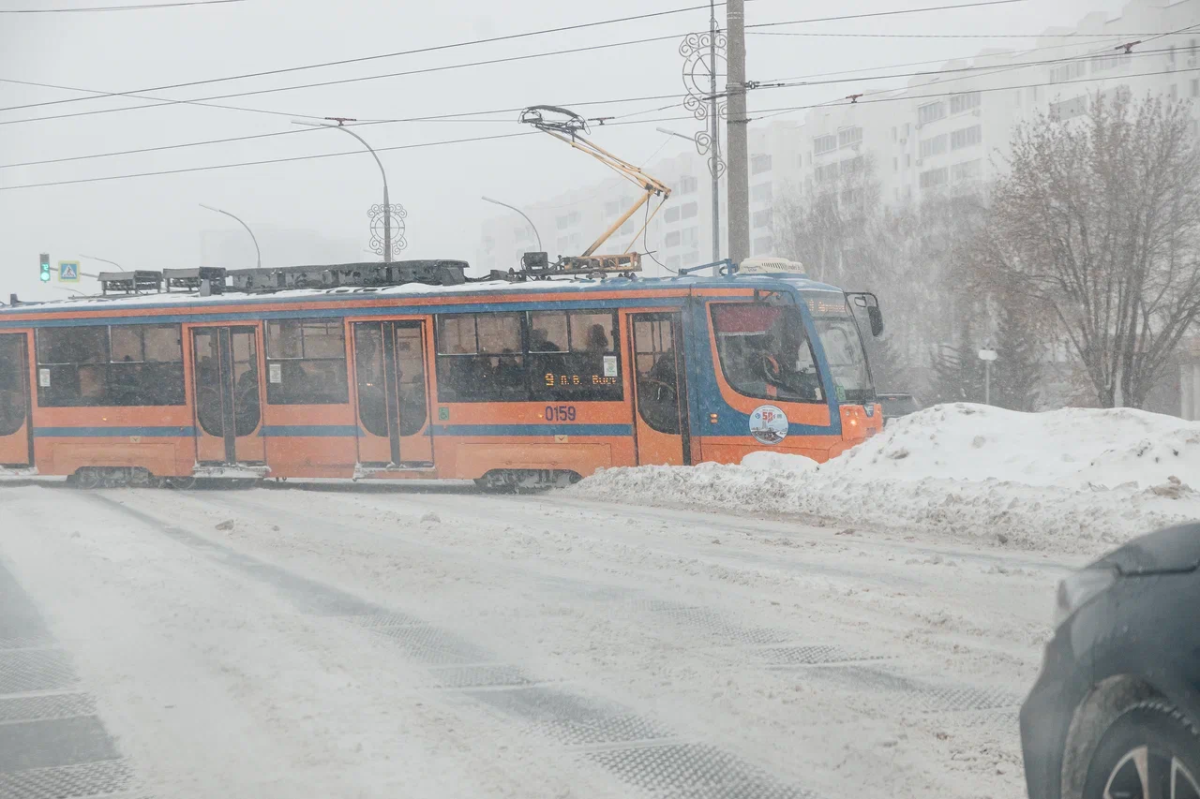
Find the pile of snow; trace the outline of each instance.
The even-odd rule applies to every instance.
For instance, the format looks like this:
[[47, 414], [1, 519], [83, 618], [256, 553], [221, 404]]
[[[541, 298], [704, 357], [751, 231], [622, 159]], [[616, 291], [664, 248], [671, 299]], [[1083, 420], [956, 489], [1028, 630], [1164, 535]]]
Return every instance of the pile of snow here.
[[896, 421], [883, 433], [821, 466], [803, 457], [768, 451], [748, 455], [741, 465], [702, 464], [694, 467], [644, 467], [604, 470], [570, 490], [583, 495], [628, 501], [718, 508], [758, 514], [803, 514], [829, 518], [837, 523], [881, 527], [914, 527], [1006, 545], [1092, 554], [1159, 527], [1200, 518], [1200, 423], [1131, 409], [1069, 409], [1033, 414], [969, 404], [935, 406]]

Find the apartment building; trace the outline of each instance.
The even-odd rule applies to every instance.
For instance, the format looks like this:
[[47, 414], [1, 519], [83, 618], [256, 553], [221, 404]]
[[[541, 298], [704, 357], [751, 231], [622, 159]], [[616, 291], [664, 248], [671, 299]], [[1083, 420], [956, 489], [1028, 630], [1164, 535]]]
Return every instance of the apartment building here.
[[[1040, 112], [1063, 120], [1086, 113], [1089, 93], [1130, 91], [1136, 98], [1151, 92], [1197, 100], [1192, 112], [1200, 119], [1200, 31], [1151, 39], [1149, 35], [1200, 25], [1200, 4], [1184, 0], [1131, 0], [1116, 19], [1094, 12], [1073, 28], [1049, 29], [1028, 50], [983, 50], [976, 58], [929, 66], [936, 75], [913, 78], [903, 91], [865, 92], [857, 102], [812, 110], [799, 121], [782, 119], [749, 128], [751, 256], [772, 253], [771, 226], [782, 196], [801, 187], [831, 185], [846, 174], [871, 167], [887, 203], [915, 201], [932, 192], [966, 192], [994, 178], [1004, 167], [1014, 126]], [[662, 265], [647, 257], [646, 272], [654, 274], [711, 261], [711, 184], [704, 156], [687, 152], [649, 165], [648, 171], [675, 189], [637, 249], [650, 251]], [[545, 250], [552, 255], [581, 253], [636, 198], [636, 187], [616, 178], [522, 208], [534, 219]], [[533, 233], [518, 215], [508, 211], [485, 222], [476, 264], [485, 269], [517, 266], [521, 254], [535, 244]], [[605, 249], [625, 249], [641, 223], [632, 218]], [[1125, 54], [1121, 43], [1145, 39]], [[724, 181], [719, 188], [724, 220]]]

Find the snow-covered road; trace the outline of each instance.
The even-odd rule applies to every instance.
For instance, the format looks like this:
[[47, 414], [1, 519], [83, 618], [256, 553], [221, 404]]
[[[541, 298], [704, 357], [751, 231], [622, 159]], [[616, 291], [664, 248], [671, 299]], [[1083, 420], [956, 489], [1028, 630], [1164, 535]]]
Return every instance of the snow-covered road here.
[[[602, 502], [564, 495], [488, 496], [457, 488], [311, 486], [235, 491], [74, 490], [50, 485], [0, 488], [0, 562], [47, 621], [53, 651], [65, 653], [94, 709], [132, 776], [120, 789], [162, 797], [830, 797], [1018, 797], [1024, 793], [1014, 712], [1037, 670], [1058, 577], [1077, 561], [1047, 553], [965, 548], [930, 537]], [[30, 641], [5, 641], [0, 618], [0, 681]], [[22, 769], [0, 760], [0, 795]], [[0, 698], [0, 739], [6, 704], [27, 697], [17, 689]]]

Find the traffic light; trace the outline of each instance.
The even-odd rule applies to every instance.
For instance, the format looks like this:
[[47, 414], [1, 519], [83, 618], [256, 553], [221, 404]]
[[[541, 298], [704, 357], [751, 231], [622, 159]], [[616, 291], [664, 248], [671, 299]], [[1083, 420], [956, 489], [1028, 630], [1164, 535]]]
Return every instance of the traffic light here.
[[51, 274], [50, 255], [46, 253], [42, 253], [40, 256], [40, 280], [45, 283], [51, 281]]

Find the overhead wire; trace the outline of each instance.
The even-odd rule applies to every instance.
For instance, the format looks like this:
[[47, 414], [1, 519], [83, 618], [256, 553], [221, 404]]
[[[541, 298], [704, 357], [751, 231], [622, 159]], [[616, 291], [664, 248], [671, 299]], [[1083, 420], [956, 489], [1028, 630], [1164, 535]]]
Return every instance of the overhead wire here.
[[[209, 171], [348, 156], [362, 155], [364, 151], [359, 149], [329, 153], [309, 154], [252, 161], [123, 174], [5, 186], [0, 186], [0, 191], [82, 184], [155, 176]], [[378, 153], [515, 138], [537, 134], [539, 131], [522, 131], [516, 133], [500, 134], [379, 147], [373, 147], [374, 152]], [[693, 117], [687, 116], [608, 123], [609, 127], [686, 119]]]
[[53, 13], [104, 12], [118, 11], [155, 10], [182, 7], [219, 5], [245, 2], [247, 0], [184, 0], [179, 2], [108, 6], [79, 7], [71, 8], [48, 8], [0, 9], [0, 14], [30, 14]]
[[970, 3], [923, 7], [911, 9], [895, 9], [887, 11], [869, 12], [859, 14], [831, 16], [793, 20], [748, 24], [743, 27], [748, 32], [763, 28], [846, 20], [894, 16], [907, 14], [932, 12], [1002, 5], [1024, 2], [1027, 0], [979, 0]]
[[[1159, 33], [1145, 40], [1134, 42], [1127, 42], [1114, 48], [1107, 47], [1072, 56], [1075, 59], [1088, 59], [1098, 57], [1113, 50], [1126, 49], [1125, 56], [1133, 56], [1129, 51], [1133, 46], [1145, 44], [1158, 39], [1190, 31], [1200, 27], [1200, 22], [1171, 31]], [[769, 113], [763, 117], [756, 117], [753, 119], [761, 119], [775, 116], [795, 110], [808, 110], [855, 103], [861, 101], [861, 94], [849, 96], [811, 105], [805, 108], [798, 107], [781, 111], [777, 113]], [[965, 74], [950, 78], [941, 85], [971, 78], [985, 77], [1026, 68], [1030, 65], [1030, 61], [1022, 63], [997, 66], [997, 68], [985, 67], [992, 70], [981, 74]], [[1028, 88], [1036, 86], [1055, 85], [1066, 83], [1084, 82], [1109, 79], [1119, 76], [1107, 76], [1100, 78], [1094, 78], [1078, 80], [1054, 81], [1044, 84], [1035, 84], [1013, 88]], [[893, 98], [870, 98], [871, 103], [891, 99], [899, 100], [910, 98], [914, 95], [903, 95]], [[1171, 51], [1167, 50], [1148, 51], [1152, 54]], [[907, 91], [907, 89], [894, 89], [892, 93]], [[1147, 51], [1139, 51], [1138, 55], [1145, 55]], [[982, 91], [992, 91], [997, 89], [991, 88]], [[1138, 77], [1135, 75], [1118, 77]], [[1152, 75], [1161, 73], [1143, 73]], [[1175, 70], [1166, 70], [1170, 72]]]
[[[845, 97], [820, 103], [780, 108], [759, 109], [752, 112], [755, 116], [750, 116], [748, 121], [756, 121], [792, 112], [819, 108], [926, 99], [939, 99], [962, 93], [953, 91], [928, 94], [906, 94], [889, 97], [872, 97], [860, 96], [853, 99]], [[1099, 78], [1093, 77], [1069, 80], [1029, 83], [992, 87], [972, 88], [971, 92], [988, 93], [1021, 89], [1097, 82], [1102, 80], [1123, 79], [1185, 73], [1200, 72], [1200, 67], [1194, 68], [1174, 69], [1110, 76]]]
[[[214, 103], [197, 100], [160, 101], [154, 105], [134, 106], [111, 110], [130, 110], [167, 105], [184, 104], [210, 108], [276, 116], [296, 117], [311, 119], [319, 119], [323, 117], [297, 112], [289, 112]], [[72, 98], [82, 100], [118, 96], [126, 96], [138, 99], [159, 100], [165, 99], [138, 94], [109, 92], [19, 79], [0, 77], [0, 83], [5, 83], [60, 90], [88, 93], [96, 96], [88, 98]], [[89, 115], [97, 112], [82, 112], [84, 113], [46, 116], [16, 120], [0, 121], [0, 125], [14, 123], [43, 121]]]
[[[968, 77], [980, 77], [972, 73], [987, 72], [991, 70], [990, 74], [1034, 67], [1062, 65], [1083, 61], [1089, 61], [1097, 57], [1093, 52], [1055, 58], [1001, 65], [986, 65], [948, 68], [940, 70], [926, 70], [913, 72], [820, 80], [799, 80], [772, 82], [766, 80], [753, 88], [757, 91], [768, 89], [791, 88], [803, 88], [850, 82], [906, 78], [932, 77], [946, 75], [964, 75]], [[1127, 57], [1131, 59], [1160, 55], [1168, 51], [1156, 49], [1131, 53]]]
[[[767, 81], [755, 89], [802, 88], [856, 81], [884, 80], [908, 77], [931, 77], [957, 73], [970, 77], [979, 77], [970, 73], [992, 70], [989, 74], [1032, 67], [1066, 63], [1094, 58], [1094, 52], [1058, 58], [1019, 62], [1011, 64], [956, 68], [938, 70], [813, 81], [806, 78], [847, 73], [821, 73], [789, 79], [803, 82]], [[0, 169], [44, 165], [164, 151], [270, 138], [313, 130], [293, 130], [159, 146], [112, 152], [6, 164], [0, 164]], [[449, 123], [453, 122], [494, 124], [505, 120], [469, 119], [464, 117], [484, 116], [502, 113], [516, 113], [521, 108], [509, 108], [381, 120], [364, 120], [358, 125], [429, 122]], [[571, 103], [565, 105], [576, 107], [679, 98], [684, 95], [674, 94]], [[619, 115], [613, 119], [627, 119], [650, 113], [655, 113], [679, 106], [679, 102]], [[1164, 50], [1147, 50], [1129, 56], [1145, 57], [1167, 52]], [[1052, 45], [1038, 50], [1078, 45]]]
[[[566, 49], [415, 69], [396, 72], [353, 77], [294, 85], [236, 92], [190, 99], [172, 99], [146, 96], [144, 92], [198, 85], [296, 70], [292, 68], [225, 78], [191, 82], [125, 92], [93, 92], [96, 98], [73, 98], [0, 108], [0, 112], [9, 111], [104, 97], [119, 97], [126, 96], [156, 101], [149, 104], [111, 108], [65, 114], [0, 121], [0, 125], [8, 125], [114, 113], [185, 104], [202, 105], [213, 101], [340, 85], [485, 66], [610, 49], [620, 47], [678, 39], [686, 33], [649, 37]], [[746, 28], [768, 25], [798, 24], [808, 22], [857, 19], [869, 16], [892, 15], [1018, 3], [1027, 0], [982, 0], [973, 3], [899, 10], [869, 14], [843, 15], [813, 19], [751, 25]], [[709, 6], [696, 6], [669, 12], [655, 12], [660, 15], [705, 7]], [[392, 56], [397, 54], [350, 59], [351, 62]], [[432, 49], [446, 49], [449, 45], [406, 52], [402, 53], [426, 52]], [[305, 69], [348, 62], [328, 62], [322, 65], [311, 65]], [[240, 107], [227, 107], [231, 110], [257, 111]], [[580, 27], [571, 27], [547, 30], [551, 32]], [[629, 17], [617, 21], [624, 21], [635, 18]]]
[[[102, 93], [108, 96], [129, 96], [146, 92], [176, 89], [304, 71], [435, 52], [579, 30], [590, 28], [638, 21], [701, 10], [709, 10], [709, 3], [704, 4], [595, 21], [455, 42], [392, 52], [247, 73], [140, 88], [124, 92]], [[94, 98], [67, 98], [58, 100], [0, 108], [0, 112], [89, 100]], [[725, 0], [720, 0], [715, 6], [726, 6]]]
[[[360, 149], [333, 153], [311, 154], [281, 158], [126, 174], [8, 186], [0, 186], [1, 191], [84, 184], [154, 176], [201, 172], [271, 164], [314, 160], [363, 154]], [[848, 99], [780, 108], [760, 109], [753, 111], [749, 121], [759, 120], [787, 113], [822, 107], [943, 98], [959, 92], [941, 92], [925, 94]], [[387, 152], [508, 139], [534, 135], [537, 131], [524, 131], [513, 133], [416, 143], [374, 148], [375, 152]], [[1049, 81], [992, 87], [983, 87], [972, 90], [984, 93], [1038, 87], [1067, 85], [1097, 82], [1098, 78], [1085, 78], [1075, 80]], [[1174, 74], [1200, 72], [1200, 67], [1137, 73], [1118, 76], [1122, 79]], [[640, 124], [693, 118], [688, 116], [638, 120], [610, 123], [611, 126]]]
[[[770, 79], [762, 82], [802, 80], [839, 75], [848, 75], [877, 70], [941, 64], [978, 58], [990, 58], [1004, 55], [1004, 53], [991, 53], [980, 55], [979, 52], [960, 56], [946, 57], [921, 61], [864, 67], [846, 70], [840, 70], [797, 76], [791, 76]], [[1004, 51], [1007, 52], [1017, 52], [1023, 55], [1041, 51], [1083, 46], [1083, 43], [1073, 43], [1049, 45], [1016, 51]], [[1123, 37], [1113, 36], [1110, 41], [1122, 41]]]
[[[159, 101], [141, 105], [99, 109], [38, 117], [0, 121], [1, 126], [150, 109], [178, 105], [204, 105], [212, 101], [356, 83], [494, 65], [617, 48], [626, 46], [670, 40], [677, 40], [687, 34], [673, 34], [625, 41], [483, 60], [479, 61], [420, 68], [398, 72], [329, 80], [305, 84], [245, 91], [183, 100], [157, 98], [139, 94], [138, 98]], [[277, 115], [283, 113], [236, 107], [227, 107], [233, 110], [252, 111]], [[126, 93], [111, 93], [110, 96], [126, 96]], [[292, 115], [313, 118], [313, 115]]]
[[992, 34], [926, 34], [904, 33], [861, 33], [839, 32], [793, 32], [747, 31], [748, 35], [788, 37], [835, 38], [880, 38], [943, 39], [1030, 39], [1053, 38], [1083, 38], [1098, 39], [1114, 37], [1123, 38], [1136, 36], [1181, 35], [1177, 32], [1162, 34], [1158, 32], [1115, 32], [1099, 34], [1070, 33]]
[[[312, 132], [321, 128], [306, 127], [273, 132], [180, 143], [101, 153], [1, 164], [0, 169], [37, 166], [140, 154], [271, 138], [298, 133]], [[468, 122], [493, 124], [510, 120], [471, 119], [466, 118], [520, 112], [522, 107], [505, 108], [391, 119], [367, 120], [357, 121], [353, 126], [358, 127], [404, 123], [434, 122], [440, 123]], [[562, 104], [574, 108], [658, 100], [685, 96], [681, 94], [655, 95], [575, 102]], [[681, 102], [637, 112], [614, 116], [618, 120], [645, 113], [664, 110], [681, 105]]]

